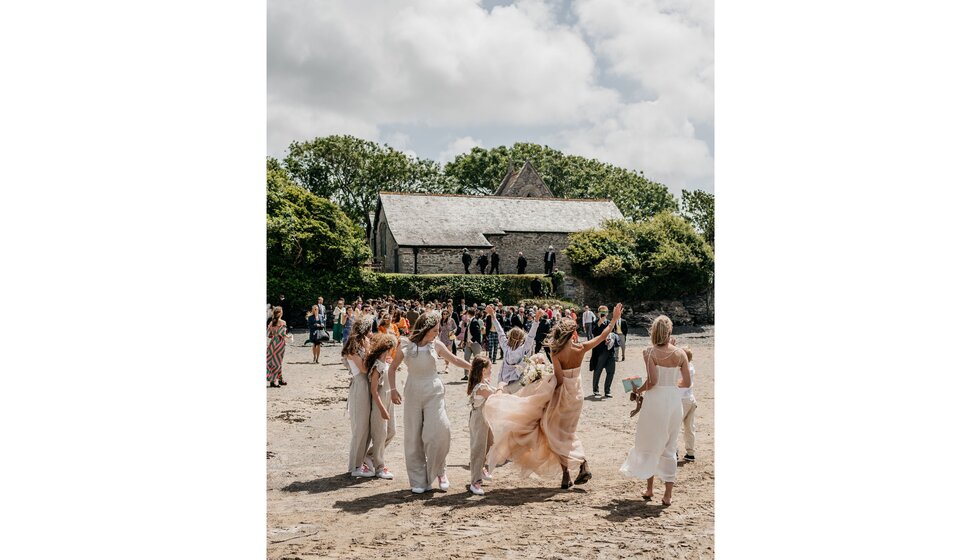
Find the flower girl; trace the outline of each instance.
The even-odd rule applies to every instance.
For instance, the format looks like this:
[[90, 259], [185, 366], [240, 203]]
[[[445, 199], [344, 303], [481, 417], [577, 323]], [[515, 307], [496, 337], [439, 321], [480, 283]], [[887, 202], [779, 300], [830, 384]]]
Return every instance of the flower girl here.
[[366, 457], [369, 467], [373, 466], [377, 477], [384, 479], [393, 479], [393, 475], [386, 465], [384, 455], [385, 450], [395, 436], [395, 418], [388, 385], [385, 381], [388, 371], [388, 363], [391, 359], [391, 352], [396, 348], [398, 340], [394, 334], [380, 334], [373, 336], [370, 354], [365, 361], [368, 371], [372, 406], [370, 417], [370, 429], [371, 447], [367, 450]]
[[475, 495], [485, 495], [481, 485], [484, 479], [490, 479], [491, 475], [486, 466], [487, 453], [490, 434], [489, 426], [483, 414], [483, 406], [488, 398], [500, 389], [494, 391], [489, 385], [491, 373], [490, 361], [486, 357], [478, 356], [473, 361], [467, 388], [467, 393], [471, 407], [469, 422], [470, 444], [470, 462], [471, 482], [468, 490]]

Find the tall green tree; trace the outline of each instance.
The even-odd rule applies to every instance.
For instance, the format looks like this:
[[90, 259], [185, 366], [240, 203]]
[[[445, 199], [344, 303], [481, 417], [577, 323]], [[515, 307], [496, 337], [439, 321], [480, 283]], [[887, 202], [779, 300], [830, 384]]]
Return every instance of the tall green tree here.
[[329, 296], [328, 290], [338, 290], [344, 286], [358, 285], [360, 281], [361, 267], [370, 254], [361, 230], [337, 205], [292, 183], [287, 174], [274, 159], [267, 160], [267, 286], [270, 296], [281, 293], [293, 307], [287, 311], [291, 319], [303, 310], [298, 306], [313, 303], [318, 295]]
[[699, 190], [692, 191], [682, 190], [681, 211], [681, 215], [692, 224], [704, 237], [713, 248], [714, 245], [714, 194]]
[[292, 179], [315, 195], [335, 201], [347, 215], [361, 225], [367, 239], [370, 235], [370, 224], [379, 193], [384, 191], [401, 192], [455, 192], [460, 190], [458, 183], [443, 176], [437, 163], [411, 157], [391, 147], [351, 136], [332, 135], [303, 142], [292, 142], [283, 164]]
[[677, 211], [677, 202], [664, 185], [649, 180], [640, 173], [584, 157], [564, 154], [550, 147], [531, 143], [517, 143], [510, 147], [501, 146], [490, 149], [475, 147], [469, 153], [460, 155], [445, 165], [445, 174], [456, 179], [464, 192], [472, 194], [488, 194], [493, 193], [506, 173], [510, 161], [517, 167], [529, 159], [556, 197], [573, 198], [608, 198], [614, 201], [626, 217], [635, 220], [647, 219], [661, 211]]

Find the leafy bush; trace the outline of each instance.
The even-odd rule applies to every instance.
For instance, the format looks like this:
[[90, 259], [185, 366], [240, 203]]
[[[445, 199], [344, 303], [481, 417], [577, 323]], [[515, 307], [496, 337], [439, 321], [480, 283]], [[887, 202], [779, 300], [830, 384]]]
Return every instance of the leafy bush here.
[[578, 313], [583, 309], [580, 305], [570, 301], [559, 299], [539, 299], [533, 298], [531, 299], [523, 299], [516, 303], [518, 305], [522, 305], [526, 308], [533, 305], [539, 307], [546, 306], [551, 307], [558, 305], [564, 308], [570, 308], [574, 310]]
[[572, 264], [572, 272], [580, 277], [601, 285], [604, 290], [618, 291], [629, 298], [646, 299], [684, 296], [700, 292], [708, 286], [713, 269], [714, 257], [710, 245], [681, 217], [665, 212], [646, 221], [633, 223], [624, 220], [608, 221], [603, 228], [570, 234], [570, 244], [564, 252]]

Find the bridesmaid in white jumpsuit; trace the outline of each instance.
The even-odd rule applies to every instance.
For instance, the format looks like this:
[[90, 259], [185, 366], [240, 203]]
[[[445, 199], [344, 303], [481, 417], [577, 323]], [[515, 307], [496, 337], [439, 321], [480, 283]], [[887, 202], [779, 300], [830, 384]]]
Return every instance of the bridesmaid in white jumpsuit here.
[[406, 469], [412, 492], [422, 493], [436, 486], [443, 491], [449, 490], [449, 481], [446, 475], [446, 460], [450, 446], [450, 425], [445, 406], [445, 388], [437, 373], [437, 357], [441, 357], [450, 363], [469, 370], [471, 364], [456, 356], [438, 339], [440, 314], [431, 312], [419, 317], [408, 340], [402, 341], [388, 370], [391, 399], [394, 404], [402, 404], [402, 398], [397, 389], [395, 376], [399, 365], [404, 361], [408, 370], [405, 386], [404, 409], [404, 438]]

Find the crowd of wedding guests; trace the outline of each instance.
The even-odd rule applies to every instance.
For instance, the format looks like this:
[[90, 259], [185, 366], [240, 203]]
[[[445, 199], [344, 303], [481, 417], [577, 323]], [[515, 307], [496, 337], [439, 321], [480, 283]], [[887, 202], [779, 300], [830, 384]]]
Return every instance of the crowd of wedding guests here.
[[[471, 492], [483, 495], [482, 482], [492, 479], [492, 469], [510, 459], [541, 475], [562, 468], [562, 489], [588, 482], [592, 475], [575, 431], [583, 398], [578, 373], [586, 351], [592, 351], [589, 360], [594, 401], [611, 398], [616, 362], [625, 360], [627, 325], [621, 316], [622, 306], [575, 309], [558, 305], [504, 305], [500, 302], [428, 301], [388, 298], [336, 302], [331, 310], [320, 296], [306, 314], [309, 336], [303, 345], [312, 344], [313, 361], [318, 363], [321, 344], [343, 344], [341, 355], [352, 376], [348, 402], [352, 433], [349, 466], [352, 476], [391, 479], [394, 475], [384, 461], [384, 449], [395, 435], [394, 405], [403, 405], [394, 377], [402, 363], [407, 371], [404, 411], [406, 466], [413, 493], [449, 488], [444, 465], [449, 446], [449, 421], [445, 411], [445, 390], [439, 375], [449, 374], [449, 363], [462, 369], [470, 402]], [[665, 481], [664, 504], [669, 506], [676, 468], [678, 437], [684, 426], [685, 460], [694, 461], [694, 412], [696, 405], [691, 388], [694, 370], [690, 348], [676, 348], [669, 317], [660, 316], [651, 329], [651, 344], [642, 351], [648, 378], [633, 388], [638, 414], [637, 442], [620, 471], [648, 481], [644, 499], [650, 499], [654, 475]], [[288, 332], [280, 306], [268, 305], [267, 381], [270, 387], [283, 387], [282, 364]], [[525, 387], [520, 380], [521, 361], [539, 353], [554, 365], [555, 375], [545, 384], [537, 382]], [[573, 484], [568, 470], [573, 465], [581, 468]], [[644, 393], [656, 401], [642, 407]], [[530, 445], [530, 433], [545, 439]], [[504, 362], [493, 377], [496, 362]]]

